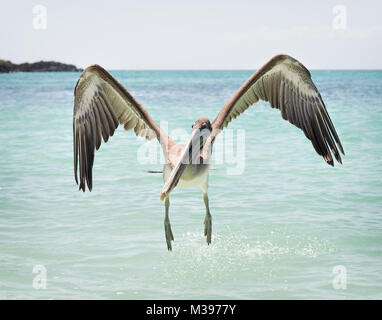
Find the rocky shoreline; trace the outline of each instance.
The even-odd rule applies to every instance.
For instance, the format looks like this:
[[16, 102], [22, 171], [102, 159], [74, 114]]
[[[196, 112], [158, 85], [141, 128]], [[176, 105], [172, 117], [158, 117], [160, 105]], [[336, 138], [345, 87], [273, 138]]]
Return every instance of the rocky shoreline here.
[[0, 73], [26, 72], [80, 72], [84, 70], [76, 67], [76, 66], [53, 61], [41, 61], [33, 63], [27, 63], [15, 64], [10, 61], [0, 59]]

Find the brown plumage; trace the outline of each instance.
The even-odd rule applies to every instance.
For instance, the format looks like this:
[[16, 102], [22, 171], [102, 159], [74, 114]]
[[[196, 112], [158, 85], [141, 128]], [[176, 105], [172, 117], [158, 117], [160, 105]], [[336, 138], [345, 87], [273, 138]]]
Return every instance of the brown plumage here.
[[247, 80], [224, 106], [212, 124], [213, 132], [204, 147], [203, 156], [207, 158], [216, 135], [228, 125], [230, 121], [235, 118], [260, 99], [269, 102], [272, 107], [280, 109], [283, 118], [302, 130], [307, 138], [311, 140], [313, 146], [317, 153], [322, 156], [327, 163], [333, 166], [332, 152], [338, 162], [342, 163], [338, 149], [344, 154], [343, 148], [325, 106], [320, 94], [311, 79], [310, 73], [302, 64], [292, 57], [285, 55], [277, 55], [270, 60]]
[[[205, 144], [202, 154], [204, 162], [208, 162], [209, 154], [213, 142], [217, 134], [226, 127], [234, 119], [259, 100], [269, 101], [271, 107], [280, 109], [283, 118], [302, 130], [311, 143], [318, 154], [322, 156], [329, 165], [334, 165], [332, 154], [338, 162], [342, 163], [340, 152], [344, 154], [343, 148], [320, 94], [311, 79], [310, 73], [298, 60], [286, 55], [276, 55], [246, 81], [223, 107], [212, 124], [212, 133]], [[102, 138], [106, 143], [120, 123], [127, 130], [133, 129], [137, 136], [141, 136], [151, 140], [154, 136], [160, 141], [166, 157], [174, 143], [159, 127], [152, 119], [148, 113], [126, 89], [109, 73], [98, 65], [92, 65], [85, 70], [79, 79], [75, 88], [75, 98], [73, 118], [74, 165], [75, 177], [80, 189], [85, 190], [85, 184], [92, 190], [92, 171], [94, 160], [94, 151], [99, 149]], [[76, 175], [79, 167], [80, 179]]]
[[[142, 136], [150, 140], [155, 137], [159, 140], [165, 151], [174, 144], [153, 120], [148, 113], [116, 79], [109, 73], [101, 67], [97, 65], [92, 65], [85, 70], [78, 81], [75, 90], [74, 108], [73, 115], [74, 170], [76, 182], [79, 183], [79, 189], [85, 191], [85, 185], [87, 184], [89, 190], [92, 191], [92, 171], [94, 160], [94, 150], [99, 148], [101, 144], [101, 137], [106, 143], [120, 123], [127, 130], [133, 129], [137, 136]], [[77, 173], [79, 165], [80, 179], [78, 180]]]

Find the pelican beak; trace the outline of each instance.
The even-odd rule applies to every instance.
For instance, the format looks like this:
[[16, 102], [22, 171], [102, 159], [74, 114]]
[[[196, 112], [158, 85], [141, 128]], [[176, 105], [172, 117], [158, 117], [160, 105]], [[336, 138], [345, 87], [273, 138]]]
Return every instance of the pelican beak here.
[[200, 151], [203, 146], [205, 139], [201, 139], [203, 132], [198, 128], [194, 129], [188, 141], [183, 150], [182, 154], [177, 163], [173, 169], [168, 179], [164, 185], [161, 191], [160, 198], [161, 201], [170, 194], [170, 193], [176, 186], [179, 180], [188, 164], [193, 163], [199, 163], [196, 161], [200, 161]]

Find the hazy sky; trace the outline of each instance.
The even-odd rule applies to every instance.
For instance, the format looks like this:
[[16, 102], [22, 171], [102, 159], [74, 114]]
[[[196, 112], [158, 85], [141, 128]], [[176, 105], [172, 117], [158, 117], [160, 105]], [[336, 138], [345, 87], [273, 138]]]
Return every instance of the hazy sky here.
[[[27, 61], [54, 60], [75, 64], [82, 68], [95, 62], [109, 69], [256, 69], [278, 52], [290, 54], [312, 69], [359, 69], [382, 68], [381, 56], [382, 50], [382, 0], [343, 1], [292, 1], [249, 1], [241, 0], [223, 1], [180, 1], [143, 1], [110, 0], [104, 1], [17, 1], [2, 0], [0, 15], [0, 59], [6, 59], [18, 63]], [[47, 10], [46, 29], [34, 29], [36, 16], [32, 9], [37, 5], [43, 5]], [[343, 24], [343, 15], [332, 11], [336, 5], [342, 5], [346, 10], [346, 25]]]

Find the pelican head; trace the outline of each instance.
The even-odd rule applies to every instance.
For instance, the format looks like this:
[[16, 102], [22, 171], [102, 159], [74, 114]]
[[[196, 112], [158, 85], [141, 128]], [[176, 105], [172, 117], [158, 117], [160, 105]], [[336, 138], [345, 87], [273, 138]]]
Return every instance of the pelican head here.
[[193, 125], [192, 124], [192, 129], [195, 130], [203, 130], [205, 129], [209, 131], [210, 132], [212, 131], [212, 127], [210, 121], [207, 117], [202, 117], [195, 121]]
[[169, 195], [172, 190], [177, 184], [184, 171], [189, 164], [202, 164], [200, 153], [204, 146], [208, 137], [211, 135], [212, 129], [211, 123], [207, 117], [202, 117], [195, 121], [192, 127], [192, 132], [190, 137], [187, 143], [186, 143], [178, 160], [172, 171], [170, 176], [166, 182], [163, 187], [160, 195], [160, 199], [162, 200]]

